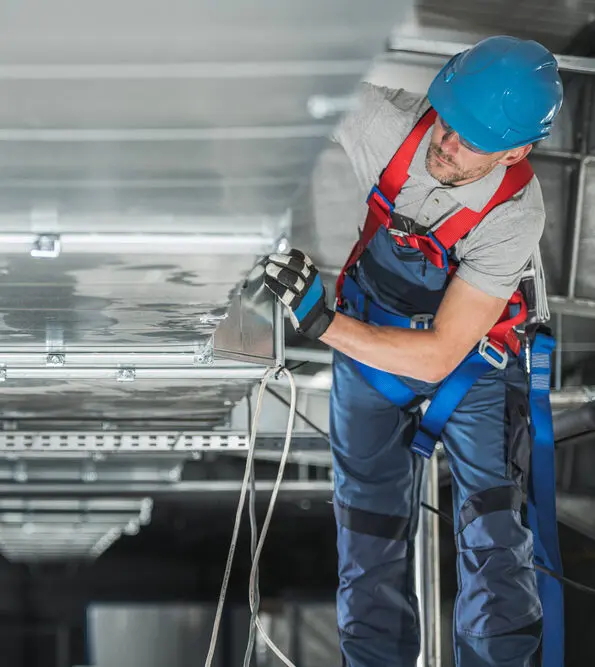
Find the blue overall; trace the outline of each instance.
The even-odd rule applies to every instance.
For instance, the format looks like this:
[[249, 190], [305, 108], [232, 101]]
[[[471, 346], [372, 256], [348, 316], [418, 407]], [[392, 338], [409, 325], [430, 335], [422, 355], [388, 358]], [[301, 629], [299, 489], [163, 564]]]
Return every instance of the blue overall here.
[[[541, 639], [542, 610], [534, 564], [533, 535], [521, 510], [523, 494], [528, 488], [532, 437], [528, 423], [529, 387], [521, 359], [510, 352], [504, 368], [491, 367], [475, 381], [440, 433], [452, 475], [458, 581], [459, 589], [454, 612], [454, 648], [457, 667], [528, 667]], [[337, 595], [337, 609], [343, 664], [349, 667], [415, 667], [420, 648], [419, 614], [413, 578], [413, 542], [418, 520], [421, 473], [424, 459], [410, 449], [421, 418], [415, 406], [404, 410], [371, 385], [361, 372], [361, 365], [341, 353], [334, 352], [330, 428], [335, 487], [334, 506], [338, 535], [339, 585]], [[382, 226], [346, 279], [341, 309], [345, 314], [375, 324], [383, 324], [370, 310], [409, 317], [422, 313], [435, 315], [447, 287], [447, 270], [435, 267], [418, 249], [397, 245], [388, 231]], [[440, 386], [401, 376], [401, 381], [415, 392], [432, 398]]]

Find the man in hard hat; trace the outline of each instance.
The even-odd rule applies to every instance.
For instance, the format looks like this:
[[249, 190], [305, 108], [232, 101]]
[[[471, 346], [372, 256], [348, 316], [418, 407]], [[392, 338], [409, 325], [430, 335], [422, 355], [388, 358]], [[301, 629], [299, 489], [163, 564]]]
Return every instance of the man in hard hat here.
[[368, 201], [366, 224], [337, 282], [337, 308], [328, 308], [321, 278], [308, 256], [297, 250], [266, 258], [265, 283], [287, 307], [295, 328], [310, 339], [319, 339], [334, 349], [330, 428], [334, 473], [334, 507], [338, 530], [339, 584], [337, 605], [342, 657], [348, 667], [414, 667], [420, 650], [419, 622], [412, 567], [413, 536], [417, 527], [420, 471], [438, 439], [443, 443], [452, 474], [459, 591], [454, 610], [454, 647], [457, 667], [526, 667], [541, 641], [543, 612], [534, 569], [534, 536], [520, 510], [528, 482], [532, 437], [528, 417], [530, 404], [522, 341], [523, 327], [529, 321], [526, 295], [519, 287], [525, 270], [532, 267], [539, 302], [532, 321], [548, 318], [538, 246], [546, 219], [540, 186], [526, 158], [534, 143], [548, 137], [562, 103], [562, 85], [554, 56], [536, 42], [503, 36], [488, 38], [452, 58], [435, 77], [426, 97], [364, 83], [357, 107], [342, 119], [334, 135], [348, 156]]

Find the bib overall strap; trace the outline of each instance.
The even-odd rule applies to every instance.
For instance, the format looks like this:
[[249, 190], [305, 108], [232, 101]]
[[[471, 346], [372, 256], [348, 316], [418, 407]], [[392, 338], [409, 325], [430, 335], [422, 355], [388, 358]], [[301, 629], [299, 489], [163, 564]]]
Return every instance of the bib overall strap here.
[[336, 282], [336, 291], [337, 303], [340, 304], [343, 297], [343, 285], [347, 271], [355, 265], [381, 226], [388, 228], [391, 226], [395, 200], [409, 176], [408, 172], [409, 166], [422, 139], [435, 120], [436, 116], [436, 111], [430, 107], [420, 119], [396, 152], [388, 165], [381, 173], [378, 184], [373, 186], [367, 198], [368, 211], [363, 230], [358, 241], [354, 245], [348, 258]]

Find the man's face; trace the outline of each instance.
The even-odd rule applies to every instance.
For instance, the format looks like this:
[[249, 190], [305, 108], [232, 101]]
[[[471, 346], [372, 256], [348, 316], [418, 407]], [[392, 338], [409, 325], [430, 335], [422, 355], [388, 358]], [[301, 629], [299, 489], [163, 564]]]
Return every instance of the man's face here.
[[444, 185], [461, 185], [478, 179], [490, 172], [498, 163], [511, 164], [518, 160], [510, 158], [510, 154], [516, 151], [504, 151], [492, 153], [482, 153], [472, 150], [464, 140], [438, 116], [434, 124], [431, 138], [431, 142], [426, 155], [426, 168], [430, 175]]

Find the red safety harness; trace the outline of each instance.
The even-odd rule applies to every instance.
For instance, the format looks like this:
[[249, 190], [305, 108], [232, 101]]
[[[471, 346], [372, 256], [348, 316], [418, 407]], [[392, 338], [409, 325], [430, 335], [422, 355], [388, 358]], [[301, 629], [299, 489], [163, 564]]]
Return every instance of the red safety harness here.
[[[421, 141], [436, 118], [436, 111], [430, 108], [421, 118], [381, 174], [378, 184], [373, 187], [367, 198], [368, 212], [362, 233], [352, 250], [337, 280], [336, 291], [338, 303], [342, 303], [342, 290], [346, 272], [357, 262], [381, 226], [390, 229], [395, 200], [409, 176], [408, 170], [414, 155]], [[448, 268], [449, 277], [456, 271], [457, 264], [448, 258], [448, 251], [498, 205], [508, 200], [527, 185], [535, 173], [527, 160], [523, 160], [508, 168], [500, 186], [482, 210], [477, 212], [465, 207], [446, 220], [433, 234], [423, 235], [414, 234], [392, 235], [398, 245], [419, 249], [432, 264], [439, 268]], [[514, 327], [524, 322], [527, 316], [527, 308], [521, 291], [517, 290], [510, 299], [497, 323], [487, 335], [491, 343], [503, 351], [506, 344], [517, 355], [520, 350], [520, 341], [513, 331]], [[514, 307], [519, 307], [519, 312], [513, 316]]]

